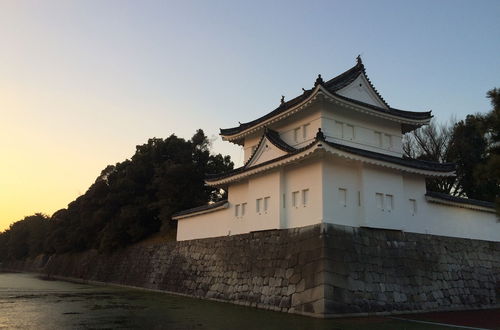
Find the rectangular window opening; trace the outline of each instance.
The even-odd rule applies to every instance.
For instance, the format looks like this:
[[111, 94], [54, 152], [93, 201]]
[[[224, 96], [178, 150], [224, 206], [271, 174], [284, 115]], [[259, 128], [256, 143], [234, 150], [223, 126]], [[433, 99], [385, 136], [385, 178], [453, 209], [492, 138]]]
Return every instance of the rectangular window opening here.
[[381, 193], [377, 193], [375, 194], [376, 200], [376, 207], [381, 210], [383, 210], [383, 205], [384, 203], [383, 198], [384, 200], [384, 195]]
[[394, 208], [394, 206], [393, 195], [387, 194], [385, 196], [385, 209], [389, 211], [390, 213]]
[[345, 138], [347, 139], [354, 140], [354, 126], [349, 124], [346, 124], [345, 131]]
[[285, 208], [286, 208], [286, 194], [283, 194], [282, 197], [282, 207]]
[[308, 133], [310, 124], [306, 124], [304, 125], [303, 126], [303, 139], [306, 140], [308, 136]]
[[335, 136], [342, 138], [344, 136], [343, 131], [343, 123], [338, 121], [335, 121], [335, 128], [334, 132]]
[[269, 208], [270, 197], [265, 197], [264, 200], [264, 212], [267, 212]]
[[235, 207], [235, 217], [239, 217], [240, 211], [240, 204], [236, 204]]
[[382, 147], [382, 134], [379, 132], [375, 131], [374, 134], [375, 140], [375, 144], [380, 147]]
[[410, 212], [412, 216], [416, 215], [417, 211], [417, 203], [415, 199], [409, 199], [410, 207]]
[[300, 126], [299, 128], [295, 128], [294, 131], [294, 140], [295, 142], [299, 142]]
[[346, 207], [347, 203], [347, 189], [345, 188], [338, 188], [338, 192], [339, 204], [344, 207]]
[[246, 207], [247, 203], [242, 203], [241, 206], [241, 216], [244, 216], [246, 211]]
[[259, 213], [261, 212], [262, 207], [261, 203], [262, 205], [262, 198], [258, 198], [260, 199], [256, 199], [256, 212]]
[[388, 148], [392, 148], [392, 139], [391, 135], [385, 134], [384, 135], [384, 147]]
[[292, 193], [292, 206], [294, 207], [298, 207], [299, 202], [298, 198], [299, 200], [299, 191], [295, 191], [293, 192]]
[[306, 189], [302, 190], [302, 202], [303, 206], [306, 206], [308, 204], [309, 200], [309, 189]]

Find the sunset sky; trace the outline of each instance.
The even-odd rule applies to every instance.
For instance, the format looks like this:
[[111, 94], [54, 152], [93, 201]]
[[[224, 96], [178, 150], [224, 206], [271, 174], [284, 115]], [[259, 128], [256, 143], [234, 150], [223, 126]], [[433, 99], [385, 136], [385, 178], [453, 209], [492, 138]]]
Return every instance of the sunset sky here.
[[418, 111], [432, 110], [438, 121], [447, 121], [454, 115], [460, 120], [469, 113], [489, 111], [490, 105], [484, 93], [500, 84], [500, 1], [219, 1], [40, 1], [0, 0], [0, 230], [7, 228], [9, 224], [35, 212], [51, 214], [84, 193], [105, 166], [130, 158], [137, 146], [151, 137], [168, 137], [171, 133], [189, 139], [198, 127], [214, 140], [213, 151], [231, 155], [237, 165], [241, 165], [242, 153], [230, 143], [222, 142], [217, 135], [219, 127], [231, 127], [262, 115], [278, 106], [282, 94], [288, 99], [301, 93], [301, 87], [310, 88], [319, 72], [327, 79], [353, 66], [357, 55], [361, 54], [371, 80], [392, 107]]

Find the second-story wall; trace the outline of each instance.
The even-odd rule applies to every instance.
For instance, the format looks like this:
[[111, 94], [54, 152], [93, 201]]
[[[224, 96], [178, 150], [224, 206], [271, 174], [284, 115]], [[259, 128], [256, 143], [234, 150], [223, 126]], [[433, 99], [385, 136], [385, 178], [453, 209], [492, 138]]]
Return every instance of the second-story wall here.
[[[326, 137], [330, 141], [376, 152], [401, 157], [402, 153], [402, 136], [400, 123], [389, 121], [370, 115], [359, 112], [326, 102], [319, 102], [311, 105], [306, 109], [269, 127], [279, 132], [281, 138], [288, 144], [296, 148], [304, 147], [314, 139], [320, 127]], [[245, 138], [243, 149], [245, 162], [249, 159], [265, 131], [261, 130]]]
[[322, 114], [322, 129], [326, 137], [330, 141], [376, 152], [397, 156], [402, 156], [402, 141], [401, 124], [381, 119], [377, 117], [357, 112], [351, 109], [346, 109], [336, 105], [327, 104], [323, 109]]

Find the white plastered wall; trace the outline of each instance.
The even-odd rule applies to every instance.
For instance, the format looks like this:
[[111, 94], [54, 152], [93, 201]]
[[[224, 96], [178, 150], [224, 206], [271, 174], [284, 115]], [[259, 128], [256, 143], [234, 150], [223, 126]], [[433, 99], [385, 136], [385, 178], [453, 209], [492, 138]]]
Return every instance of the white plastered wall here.
[[[284, 175], [284, 184], [283, 188], [285, 204], [283, 209], [283, 195], [281, 199], [282, 206], [285, 216], [282, 223], [282, 227], [287, 228], [301, 227], [323, 222], [323, 185], [322, 180], [323, 162], [319, 160], [301, 163], [286, 168]], [[308, 190], [308, 199], [306, 205], [303, 204], [302, 197], [303, 190]], [[298, 202], [294, 207], [293, 202], [293, 191], [298, 193]]]
[[[296, 148], [300, 148], [312, 142], [321, 126], [321, 113], [319, 104], [314, 104], [309, 107], [276, 124], [270, 126], [268, 127], [279, 132], [281, 138], [288, 144]], [[245, 137], [244, 148], [244, 157], [246, 163], [252, 154], [252, 148], [258, 144], [263, 134], [263, 130]], [[297, 139], [295, 139], [296, 135], [294, 131], [299, 128]], [[306, 127], [304, 136], [304, 126]]]
[[[326, 103], [322, 113], [322, 129], [326, 137], [330, 141], [376, 152], [397, 156], [402, 156], [402, 141], [401, 124], [396, 122], [387, 121], [380, 118], [357, 112], [351, 109], [346, 109], [337, 105]], [[346, 125], [350, 125], [354, 126], [354, 136], [352, 139], [342, 135], [337, 124], [341, 122], [346, 130]], [[376, 140], [375, 132], [381, 133], [381, 144]], [[388, 141], [388, 135], [390, 138], [390, 145]]]
[[[404, 176], [405, 202], [402, 206], [404, 210], [405, 230], [411, 232], [476, 239], [496, 241], [500, 241], [500, 223], [494, 213], [487, 212], [454, 206], [428, 202], [425, 197], [426, 190], [425, 186], [425, 182], [422, 177], [408, 175]], [[412, 215], [410, 211], [409, 199], [416, 199], [416, 213]]]
[[360, 175], [362, 170], [359, 163], [342, 160], [338, 158], [330, 158], [324, 160], [323, 167], [324, 214], [324, 222], [352, 226], [357, 226], [362, 225], [361, 220], [363, 217], [363, 209], [358, 198], [362, 198], [362, 184]]

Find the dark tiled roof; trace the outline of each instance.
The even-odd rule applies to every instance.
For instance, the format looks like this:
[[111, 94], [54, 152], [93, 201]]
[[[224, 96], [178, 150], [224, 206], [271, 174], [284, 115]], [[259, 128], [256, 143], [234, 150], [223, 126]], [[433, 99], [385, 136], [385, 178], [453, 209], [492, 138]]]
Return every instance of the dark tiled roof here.
[[217, 174], [210, 174], [206, 176], [206, 181], [210, 182], [222, 179], [251, 170], [268, 165], [287, 158], [299, 153], [310, 148], [317, 143], [324, 143], [336, 149], [360, 156], [387, 162], [416, 169], [445, 173], [455, 171], [455, 163], [441, 163], [414, 159], [397, 157], [348, 146], [326, 141], [323, 141], [316, 138], [313, 142], [302, 148], [293, 150], [294, 151], [287, 154], [265, 162], [254, 166], [248, 167], [248, 162], [243, 166], [228, 172]]
[[443, 193], [429, 191], [426, 193], [426, 197], [427, 196], [444, 200], [457, 203], [463, 204], [467, 204], [484, 207], [489, 208], [495, 208], [495, 204], [492, 202], [485, 201], [473, 199], [458, 197], [453, 196]]
[[441, 172], [451, 172], [455, 170], [455, 163], [443, 163], [428, 161], [420, 160], [409, 158], [402, 158], [385, 154], [379, 153], [357, 148], [326, 141], [325, 143], [337, 149], [361, 156], [369, 158], [388, 162], [408, 167], [424, 170], [434, 171]]
[[376, 110], [380, 112], [389, 114], [410, 119], [422, 120], [427, 119], [432, 117], [431, 113], [430, 111], [426, 112], [417, 112], [402, 110], [390, 107], [387, 109], [370, 104], [369, 104], [356, 100], [337, 94], [334, 94], [338, 97], [347, 101], [367, 107]]
[[271, 143], [282, 150], [288, 152], [293, 152], [297, 149], [293, 147], [288, 144], [283, 140], [281, 138], [278, 132], [270, 129], [266, 129], [264, 136], [268, 138]]
[[218, 202], [210, 204], [200, 206], [181, 211], [176, 213], [172, 215], [172, 217], [176, 217], [189, 214], [212, 209], [222, 206], [229, 201], [223, 200]]
[[[408, 111], [391, 108], [378, 92], [373, 85], [366, 74], [364, 65], [358, 57], [357, 64], [350, 69], [326, 82], [322, 83], [325, 88], [336, 96], [345, 100], [364, 106], [368, 107], [374, 110], [404, 118], [412, 119], [416, 120], [421, 119], [427, 119], [431, 118], [430, 112], [418, 112]], [[353, 82], [360, 74], [364, 74], [370, 85], [381, 100], [387, 107], [387, 109], [369, 104], [342, 96], [335, 92], [339, 90]], [[284, 112], [308, 98], [312, 93], [314, 89], [304, 90], [303, 94], [283, 103], [277, 108], [265, 115], [259, 118], [249, 122], [243, 123], [236, 127], [224, 129], [220, 129], [220, 134], [226, 136], [236, 134], [245, 130], [279, 114]], [[411, 130], [411, 128], [407, 128], [406, 130]]]
[[288, 153], [293, 152], [297, 149], [289, 145], [284, 141], [281, 138], [278, 132], [267, 128], [265, 128], [265, 132], [262, 136], [257, 145], [255, 149], [246, 162], [245, 161], [244, 167], [248, 166], [248, 164], [252, 161], [264, 140], [264, 138], [266, 138], [274, 145], [280, 149]]
[[268, 165], [275, 162], [285, 159], [305, 150], [309, 148], [319, 141], [315, 140], [303, 148], [298, 149], [292, 148], [295, 150], [284, 155], [270, 160], [253, 166], [248, 166], [248, 162], [243, 166], [224, 173], [212, 174], [206, 174], [205, 180], [209, 182], [212, 181], [216, 181], [228, 177], [246, 172], [247, 170], [251, 170]]
[[225, 129], [220, 129], [220, 135], [231, 135], [236, 134], [244, 130], [279, 114], [300, 103], [309, 97], [312, 93], [313, 89], [310, 90], [307, 90], [301, 95], [281, 104], [280, 106], [269, 113], [255, 120], [245, 123], [240, 124], [238, 127], [229, 128]]

